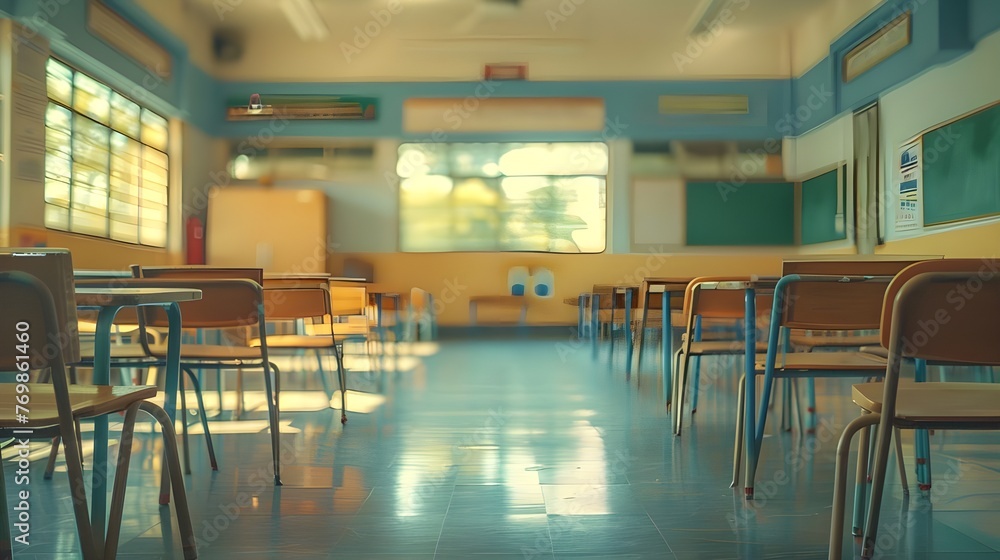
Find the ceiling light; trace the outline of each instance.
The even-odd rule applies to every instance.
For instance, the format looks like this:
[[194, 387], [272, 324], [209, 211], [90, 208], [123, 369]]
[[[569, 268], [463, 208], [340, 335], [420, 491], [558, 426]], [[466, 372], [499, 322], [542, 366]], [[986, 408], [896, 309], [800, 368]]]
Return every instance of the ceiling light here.
[[329, 37], [329, 30], [322, 19], [312, 0], [281, 0], [281, 8], [300, 39], [304, 41], [321, 41]]

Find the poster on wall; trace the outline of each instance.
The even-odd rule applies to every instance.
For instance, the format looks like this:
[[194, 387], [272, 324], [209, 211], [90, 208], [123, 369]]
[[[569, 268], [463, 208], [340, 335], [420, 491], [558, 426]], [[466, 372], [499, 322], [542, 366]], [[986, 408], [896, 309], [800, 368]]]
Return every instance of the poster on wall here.
[[905, 231], [919, 228], [921, 224], [921, 218], [920, 200], [922, 175], [920, 158], [922, 151], [921, 141], [919, 139], [902, 146], [900, 151], [897, 182], [897, 195], [895, 227], [895, 231]]

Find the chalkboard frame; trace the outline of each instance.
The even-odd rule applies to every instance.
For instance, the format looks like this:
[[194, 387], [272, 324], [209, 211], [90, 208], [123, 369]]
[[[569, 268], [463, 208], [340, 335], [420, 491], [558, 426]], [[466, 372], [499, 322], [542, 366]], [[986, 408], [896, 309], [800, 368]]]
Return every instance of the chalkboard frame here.
[[[849, 214], [847, 190], [848, 166], [846, 160], [816, 169], [806, 178], [796, 182], [800, 190], [797, 210], [798, 216], [798, 246], [810, 246], [825, 243], [841, 242], [849, 239], [848, 230], [848, 218]], [[804, 221], [805, 197], [806, 183], [827, 175], [832, 172], [836, 172], [837, 201], [842, 209], [843, 231], [839, 236], [821, 241], [806, 241], [806, 227]], [[837, 214], [831, 216], [836, 219]]]

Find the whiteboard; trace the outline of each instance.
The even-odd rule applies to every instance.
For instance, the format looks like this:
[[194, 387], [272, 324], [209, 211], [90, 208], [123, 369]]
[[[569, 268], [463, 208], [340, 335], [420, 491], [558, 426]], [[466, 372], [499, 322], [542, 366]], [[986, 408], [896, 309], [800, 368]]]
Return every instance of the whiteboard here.
[[681, 245], [685, 244], [685, 182], [683, 178], [657, 177], [633, 178], [632, 244], [650, 244]]

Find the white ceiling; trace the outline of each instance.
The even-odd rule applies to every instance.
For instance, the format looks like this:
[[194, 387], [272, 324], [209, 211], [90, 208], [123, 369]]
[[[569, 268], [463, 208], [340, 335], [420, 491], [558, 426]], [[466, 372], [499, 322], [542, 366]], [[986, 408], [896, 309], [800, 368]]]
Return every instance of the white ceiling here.
[[[208, 30], [231, 29], [243, 36], [244, 55], [238, 62], [211, 62], [210, 71], [227, 79], [272, 81], [465, 80], [481, 78], [483, 64], [491, 62], [527, 62], [531, 79], [689, 79], [783, 77], [800, 74], [827, 53], [829, 42], [879, 4], [881, 0], [524, 0], [513, 8], [495, 0], [312, 0], [330, 35], [323, 41], [301, 41], [281, 7], [281, 0], [144, 0], [140, 4], [156, 6], [154, 16], [175, 26], [189, 25], [192, 19]], [[730, 11], [717, 36], [703, 38], [700, 51], [692, 46], [691, 28], [709, 5]], [[173, 5], [187, 17], [168, 17], [165, 5]]]

